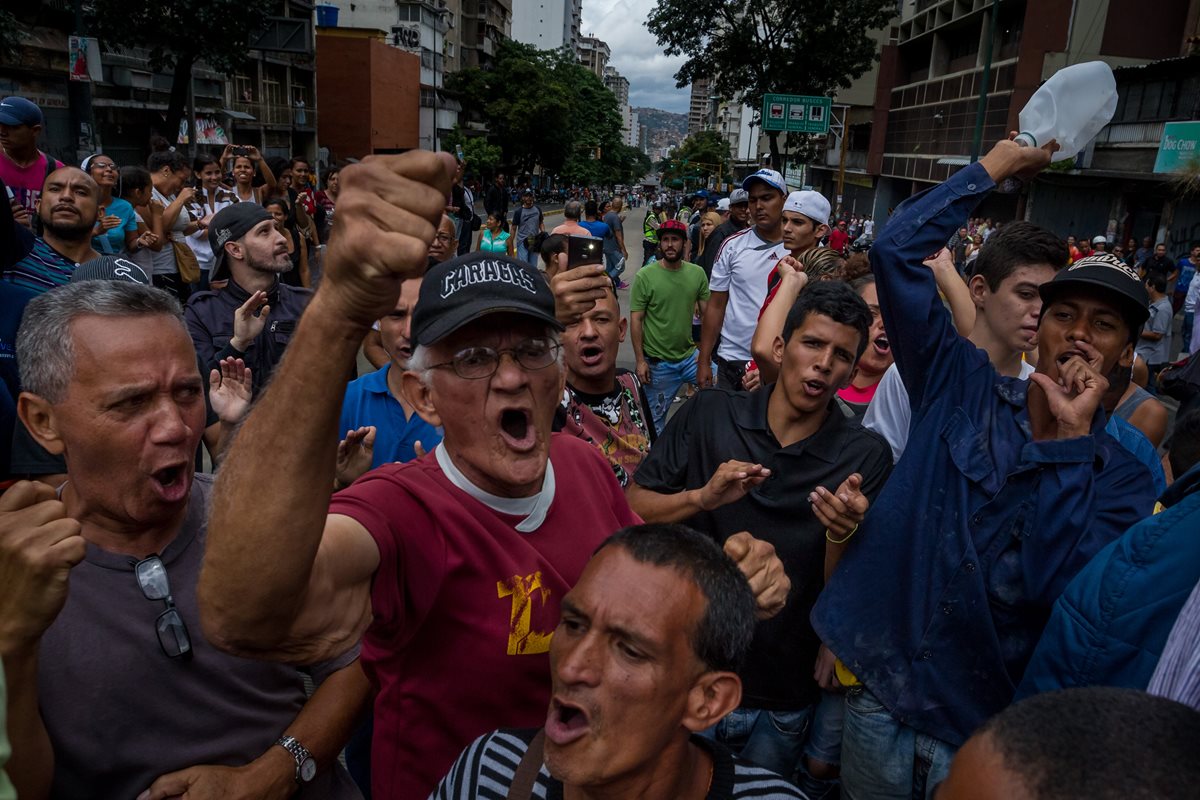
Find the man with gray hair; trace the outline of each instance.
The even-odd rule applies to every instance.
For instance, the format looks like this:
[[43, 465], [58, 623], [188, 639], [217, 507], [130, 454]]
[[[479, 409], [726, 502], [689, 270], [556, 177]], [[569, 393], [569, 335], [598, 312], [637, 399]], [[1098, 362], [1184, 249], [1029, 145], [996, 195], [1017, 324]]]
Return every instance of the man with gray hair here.
[[564, 207], [564, 222], [553, 229], [550, 233], [555, 234], [582, 236], [591, 236], [590, 232], [580, 224], [583, 212], [583, 204], [577, 200], [568, 200]]
[[178, 302], [166, 292], [130, 282], [86, 281], [48, 292], [29, 303], [17, 341], [23, 388], [17, 405], [21, 419], [43, 448], [66, 457], [68, 481], [58, 493], [42, 484], [19, 482], [0, 497], [0, 587], [0, 651], [9, 681], [9, 729], [14, 753], [9, 772], [22, 797], [113, 798], [187, 796], [285, 797], [300, 785], [298, 797], [352, 799], [359, 795], [335, 760], [369, 694], [353, 642], [311, 672], [322, 685], [308, 701], [297, 668], [237, 658], [218, 651], [202, 634], [195, 594], [203, 551], [212, 477], [193, 473], [193, 457], [206, 420], [203, 385]]
[[[373, 794], [382, 797], [426, 797], [467, 743], [500, 725], [537, 725], [549, 701], [548, 647], [562, 598], [578, 578], [592, 550], [616, 529], [637, 522], [607, 462], [589, 444], [570, 436], [551, 436], [552, 422], [564, 388], [555, 297], [535, 268], [498, 254], [475, 253], [442, 263], [424, 274], [411, 329], [417, 345], [400, 388], [422, 419], [444, 428], [444, 440], [433, 452], [412, 462], [381, 466], [331, 498], [335, 466], [332, 448], [345, 384], [336, 380], [311, 381], [312, 374], [337, 375], [330, 365], [351, 364], [366, 327], [394, 306], [403, 281], [421, 274], [454, 168], [448, 154], [414, 152], [373, 159], [345, 170], [325, 278], [272, 384], [240, 431], [220, 472], [200, 593], [205, 627], [228, 650], [263, 658], [315, 660], [341, 649], [364, 633], [365, 664], [378, 688], [375, 705]], [[746, 538], [737, 553], [763, 603], [772, 609], [787, 596], [772, 552]], [[583, 280], [582, 295], [599, 291], [602, 274]]]

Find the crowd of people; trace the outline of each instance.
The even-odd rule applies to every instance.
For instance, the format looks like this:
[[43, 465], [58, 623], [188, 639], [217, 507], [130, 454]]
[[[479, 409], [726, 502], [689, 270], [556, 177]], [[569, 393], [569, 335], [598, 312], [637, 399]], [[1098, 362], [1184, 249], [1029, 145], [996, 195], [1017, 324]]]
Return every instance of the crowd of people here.
[[[465, 186], [463, 160], [424, 151], [368, 159], [334, 172], [316, 192], [306, 160], [268, 164], [249, 146], [186, 164], [168, 147], [135, 168], [98, 153], [76, 168], [39, 155], [37, 106], [10, 97], [0, 104], [0, 179], [16, 183], [0, 218], [0, 440], [7, 444], [0, 522], [0, 798], [777, 798], [1191, 798], [1200, 774], [1200, 400], [1166, 400], [1176, 313], [1195, 314], [1193, 269], [1152, 250], [1133, 266], [1115, 252], [1084, 252], [1032, 222], [975, 220], [974, 210], [997, 184], [1047, 167], [1051, 151], [1000, 141], [978, 162], [897, 207], [886, 223], [837, 214], [819, 191], [794, 191], [769, 167], [753, 172], [727, 197], [646, 204], [641, 266], [629, 264], [623, 197], [570, 199], [551, 230], [533, 193]], [[628, 335], [633, 369], [617, 366]]]

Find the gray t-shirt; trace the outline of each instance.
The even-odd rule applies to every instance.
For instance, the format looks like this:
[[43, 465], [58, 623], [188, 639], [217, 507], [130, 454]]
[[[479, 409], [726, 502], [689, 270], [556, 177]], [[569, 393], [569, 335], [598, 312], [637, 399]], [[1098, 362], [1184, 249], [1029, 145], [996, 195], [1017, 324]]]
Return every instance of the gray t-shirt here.
[[622, 232], [623, 223], [616, 211], [611, 211], [604, 215], [602, 221], [608, 225], [612, 231], [614, 235], [605, 237], [603, 247], [603, 252], [616, 254], [621, 252], [620, 246], [616, 238], [616, 234]]
[[1170, 361], [1171, 341], [1171, 329], [1173, 318], [1173, 310], [1170, 298], [1164, 297], [1150, 304], [1150, 316], [1144, 327], [1144, 331], [1161, 334], [1161, 338], [1154, 342], [1140, 340], [1136, 347], [1137, 354], [1143, 358], [1147, 364], [1159, 365]]
[[524, 242], [526, 238], [534, 236], [538, 233], [542, 219], [542, 212], [535, 205], [527, 209], [522, 206], [513, 211], [513, 217], [517, 222], [516, 234], [518, 241]]
[[[293, 721], [306, 701], [301, 670], [284, 664], [239, 658], [220, 651], [203, 638], [195, 594], [202, 560], [212, 476], [197, 473], [181, 532], [161, 553], [174, 601], [188, 628], [193, 648], [192, 659], [169, 658], [160, 648], [155, 621], [165, 609], [164, 602], [145, 600], [133, 571], [135, 558], [106, 551], [88, 543], [86, 559], [72, 570], [66, 606], [42, 638], [38, 673], [40, 709], [56, 755], [52, 796], [58, 800], [132, 800], [161, 775], [198, 764], [243, 765], [265, 753]], [[354, 800], [362, 797], [343, 768], [335, 764], [293, 797]], [[340, 658], [310, 670], [317, 681], [357, 659], [357, 647]]]

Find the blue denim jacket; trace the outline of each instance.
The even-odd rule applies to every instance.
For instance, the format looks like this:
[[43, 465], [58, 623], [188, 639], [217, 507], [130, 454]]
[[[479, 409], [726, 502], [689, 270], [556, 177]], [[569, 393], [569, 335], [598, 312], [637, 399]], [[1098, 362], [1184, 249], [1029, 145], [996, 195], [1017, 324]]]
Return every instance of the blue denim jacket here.
[[1009, 704], [1053, 603], [1070, 579], [1103, 547], [1152, 510], [1156, 492], [1147, 469], [1105, 432], [1105, 414], [1098, 408], [1090, 435], [1070, 439], [1033, 441], [1026, 404], [1027, 382], [998, 375], [984, 353], [958, 334], [939, 296], [932, 271], [920, 263], [941, 247], [995, 184], [977, 163], [899, 206], [870, 251], [883, 319], [913, 410], [909, 445], [814, 608], [811, 619], [818, 635], [900, 722], [958, 747], [984, 721]]

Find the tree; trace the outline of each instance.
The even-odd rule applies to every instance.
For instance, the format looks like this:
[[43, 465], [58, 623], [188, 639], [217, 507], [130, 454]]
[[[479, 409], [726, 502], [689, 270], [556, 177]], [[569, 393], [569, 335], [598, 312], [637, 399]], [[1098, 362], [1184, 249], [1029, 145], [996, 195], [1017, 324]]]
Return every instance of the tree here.
[[467, 112], [479, 118], [488, 126], [487, 140], [501, 149], [501, 163], [520, 172], [528, 172], [540, 164], [544, 170], [581, 182], [600, 182], [616, 162], [604, 156], [620, 145], [620, 120], [614, 96], [593, 73], [577, 63], [567, 51], [539, 51], [531, 46], [507, 39], [500, 44], [496, 56], [487, 69], [472, 68], [447, 76], [447, 89], [458, 96]]
[[479, 172], [489, 172], [495, 170], [502, 162], [502, 152], [499, 146], [489, 143], [484, 136], [470, 136], [465, 134], [457, 124], [451, 133], [442, 138], [443, 148], [448, 152], [456, 152], [456, 147], [461, 146], [463, 151], [463, 156], [469, 166]]
[[233, 72], [246, 60], [251, 42], [265, 26], [268, 15], [275, 6], [274, 0], [204, 0], [197, 2], [152, 2], [145, 0], [90, 0], [90, 32], [105, 42], [149, 49], [151, 66], [157, 70], [172, 70], [173, 76], [164, 134], [173, 144], [184, 114], [193, 66], [201, 60], [218, 72]]
[[667, 158], [660, 162], [663, 183], [674, 187], [685, 188], [689, 182], [696, 184], [705, 184], [710, 175], [715, 176], [718, 182], [724, 182], [727, 178], [726, 168], [730, 160], [729, 143], [716, 131], [702, 131], [688, 137], [684, 142], [670, 151]]
[[[688, 58], [674, 76], [680, 89], [706, 77], [717, 97], [739, 98], [752, 108], [760, 109], [764, 93], [831, 95], [865, 73], [877, 57], [876, 43], [867, 32], [884, 27], [897, 13], [896, 0], [658, 0], [646, 23], [668, 55], [684, 55]], [[773, 162], [779, 164], [778, 133], [769, 132]]]

